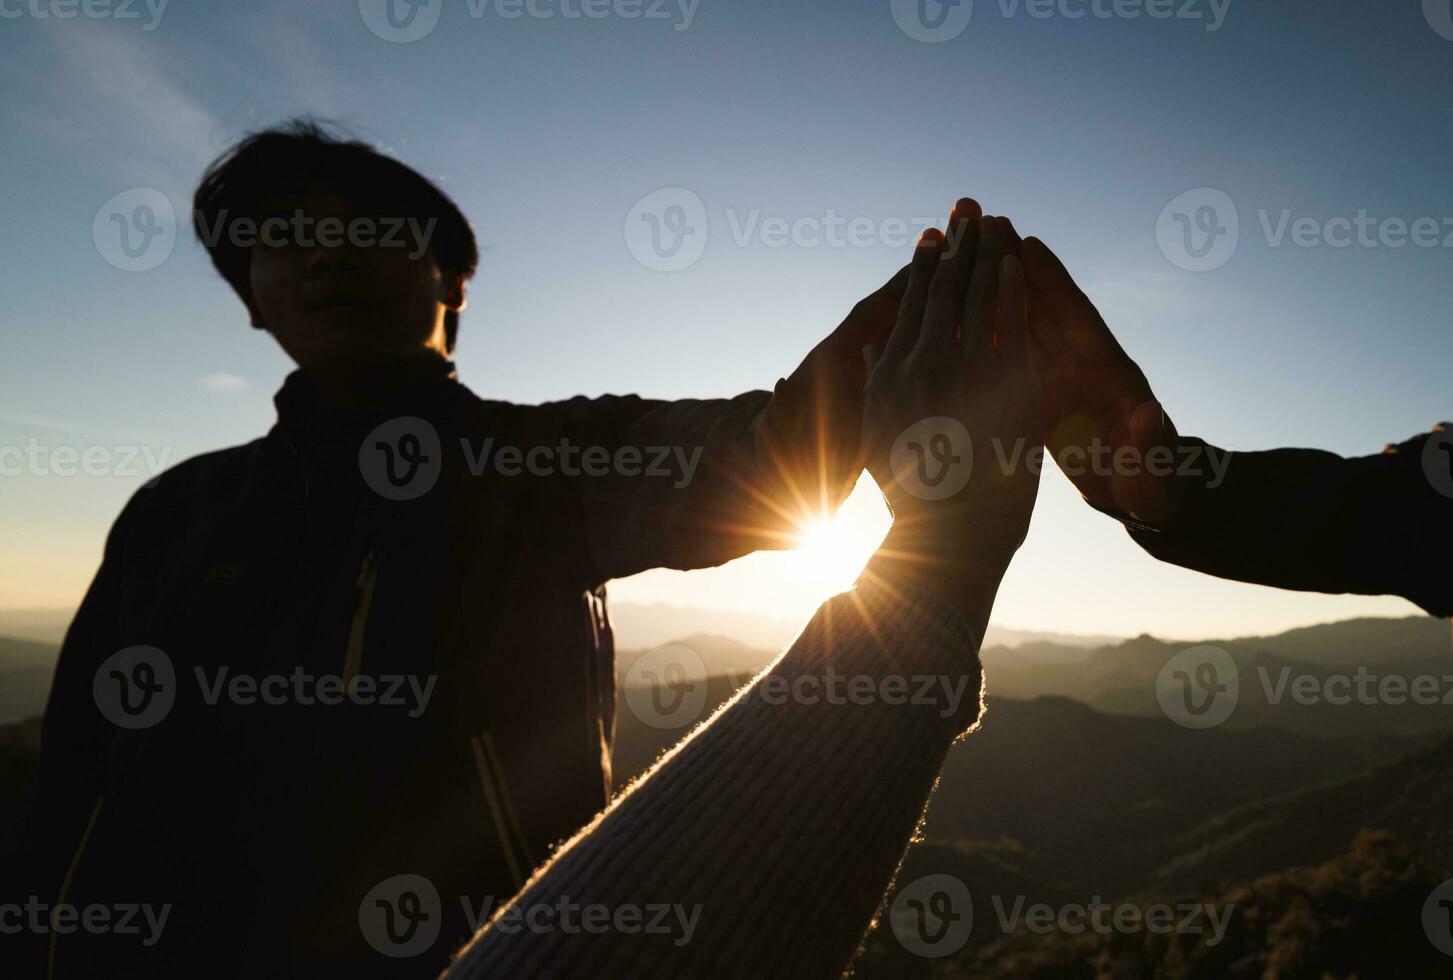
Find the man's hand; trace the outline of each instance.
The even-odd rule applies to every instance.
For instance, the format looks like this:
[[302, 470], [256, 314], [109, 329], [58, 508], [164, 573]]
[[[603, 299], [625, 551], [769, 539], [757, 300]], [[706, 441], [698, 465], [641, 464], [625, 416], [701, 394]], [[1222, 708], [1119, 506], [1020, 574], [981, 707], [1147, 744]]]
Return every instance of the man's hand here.
[[[1176, 511], [1185, 490], [1172, 476], [1153, 476], [1146, 467], [1167, 468], [1156, 460], [1173, 460], [1178, 432], [1155, 397], [1143, 372], [1120, 346], [1094, 306], [1074, 282], [1059, 259], [1037, 238], [1028, 238], [1019, 248], [1029, 286], [1031, 349], [1044, 392], [1047, 447], [1054, 458], [1075, 472], [1069, 477], [1090, 504], [1152, 523], [1168, 520]], [[1127, 447], [1135, 451], [1134, 466], [1116, 464], [1116, 454]]]
[[895, 328], [868, 380], [862, 439], [869, 468], [896, 515], [893, 529], [864, 574], [934, 589], [954, 601], [976, 603], [983, 607], [965, 611], [970, 623], [984, 619], [998, 580], [1026, 534], [1037, 493], [1038, 469], [1032, 464], [1043, 440], [1043, 405], [1029, 350], [1027, 285], [1019, 259], [1005, 253], [1011, 244], [1008, 224], [1003, 219], [977, 216], [978, 206], [966, 200], [957, 208], [948, 243], [937, 231], [926, 232], [914, 258]]
[[866, 372], [864, 349], [881, 349], [891, 334], [909, 278], [910, 266], [905, 266], [880, 288], [857, 303], [844, 321], [811, 351], [791, 376], [777, 383], [771, 403], [760, 418], [755, 435], [758, 463], [785, 484], [797, 519], [808, 514], [825, 516], [837, 508], [853, 489], [865, 464], [860, 442]]

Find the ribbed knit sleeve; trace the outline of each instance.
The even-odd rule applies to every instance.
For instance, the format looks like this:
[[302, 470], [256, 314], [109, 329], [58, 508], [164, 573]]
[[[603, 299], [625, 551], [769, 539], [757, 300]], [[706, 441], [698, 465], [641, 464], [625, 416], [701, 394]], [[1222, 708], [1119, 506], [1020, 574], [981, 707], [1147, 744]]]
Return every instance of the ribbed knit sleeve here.
[[974, 632], [951, 607], [928, 594], [863, 586], [825, 602], [786, 655], [673, 750], [556, 854], [460, 953], [448, 978], [760, 977], [827, 978], [841, 976], [864, 938], [918, 825], [950, 744], [976, 723], [981, 711], [981, 672]]

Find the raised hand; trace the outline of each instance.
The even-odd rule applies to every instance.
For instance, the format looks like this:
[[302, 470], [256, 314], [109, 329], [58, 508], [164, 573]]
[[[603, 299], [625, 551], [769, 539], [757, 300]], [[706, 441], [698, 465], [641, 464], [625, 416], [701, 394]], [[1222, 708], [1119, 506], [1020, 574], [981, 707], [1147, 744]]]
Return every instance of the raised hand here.
[[[1038, 238], [1028, 238], [1019, 248], [1030, 291], [1030, 330], [1034, 365], [1043, 384], [1047, 447], [1084, 497], [1094, 506], [1151, 523], [1167, 520], [1174, 514], [1184, 493], [1182, 485], [1170, 476], [1178, 435], [1140, 368], [1121, 347], [1092, 303], [1075, 283], [1058, 258]], [[1118, 452], [1133, 449], [1131, 461], [1116, 462]]]
[[1008, 253], [1010, 231], [1004, 219], [978, 216], [978, 206], [966, 198], [956, 207], [948, 240], [935, 230], [926, 232], [914, 257], [895, 326], [867, 381], [862, 438], [868, 466], [894, 513], [894, 527], [864, 574], [909, 581], [941, 592], [982, 597], [987, 579], [989, 601], [999, 577], [1025, 536], [1037, 493], [1038, 467], [1033, 464], [1042, 442], [1043, 408], [1029, 349], [1027, 284], [1019, 260]]

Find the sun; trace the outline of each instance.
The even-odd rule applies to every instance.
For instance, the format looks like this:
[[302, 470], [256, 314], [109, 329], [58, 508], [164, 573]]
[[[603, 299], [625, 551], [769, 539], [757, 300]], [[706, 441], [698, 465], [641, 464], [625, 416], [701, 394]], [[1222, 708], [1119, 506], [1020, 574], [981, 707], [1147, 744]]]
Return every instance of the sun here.
[[837, 591], [850, 588], [877, 544], [853, 522], [840, 515], [832, 519], [815, 522], [803, 528], [799, 536], [800, 544], [792, 553], [797, 574]]

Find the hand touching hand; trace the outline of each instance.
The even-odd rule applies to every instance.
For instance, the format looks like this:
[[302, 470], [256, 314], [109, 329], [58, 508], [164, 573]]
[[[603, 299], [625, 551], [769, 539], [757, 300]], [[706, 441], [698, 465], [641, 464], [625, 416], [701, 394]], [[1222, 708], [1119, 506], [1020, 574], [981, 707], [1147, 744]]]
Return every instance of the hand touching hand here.
[[[1168, 519], [1177, 510], [1184, 487], [1170, 475], [1156, 476], [1150, 470], [1166, 471], [1174, 455], [1178, 435], [1141, 370], [1120, 346], [1091, 302], [1074, 282], [1058, 258], [1037, 238], [1025, 239], [1019, 250], [1030, 289], [1030, 330], [1034, 363], [1044, 388], [1047, 447], [1084, 497], [1093, 505], [1152, 523]], [[1135, 451], [1133, 465], [1116, 462], [1117, 454], [1128, 447]]]
[[890, 332], [909, 275], [907, 266], [876, 291], [858, 302], [843, 322], [808, 354], [791, 376], [779, 382], [754, 434], [758, 463], [782, 484], [798, 519], [810, 513], [830, 512], [841, 504], [856, 483], [864, 464], [859, 443], [865, 375], [862, 351], [865, 345], [882, 344]]
[[1026, 534], [1037, 491], [1037, 466], [1030, 465], [1042, 441], [1043, 407], [1029, 351], [1027, 285], [1018, 259], [1008, 254], [1009, 230], [1002, 218], [978, 217], [978, 206], [966, 199], [956, 208], [949, 241], [933, 229], [925, 233], [911, 266], [895, 327], [867, 382], [863, 423], [863, 446], [870, 470], [895, 514], [894, 527], [865, 574], [912, 582], [948, 594], [992, 594], [1005, 567]]

